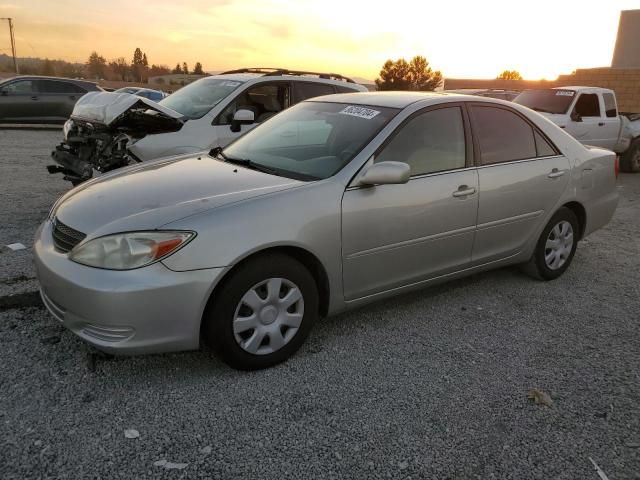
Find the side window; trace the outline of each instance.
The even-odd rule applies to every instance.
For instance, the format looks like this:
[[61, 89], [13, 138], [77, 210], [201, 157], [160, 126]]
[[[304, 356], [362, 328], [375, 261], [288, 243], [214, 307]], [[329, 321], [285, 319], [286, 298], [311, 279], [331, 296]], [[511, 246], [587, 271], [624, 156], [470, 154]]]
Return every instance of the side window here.
[[24, 80], [20, 81], [16, 81], [2, 88], [10, 94], [28, 94], [35, 93], [35, 89], [31, 80]]
[[574, 108], [574, 111], [578, 114], [583, 117], [600, 117], [600, 109], [599, 102], [597, 94], [581, 94], [578, 99]]
[[538, 132], [534, 130], [535, 143], [536, 145], [537, 157], [541, 157], [552, 156], [557, 155], [557, 152], [542, 135]]
[[466, 163], [466, 147], [463, 118], [460, 107], [448, 107], [422, 113], [407, 122], [375, 158], [375, 162], [392, 161], [399, 161], [409, 164], [412, 176], [454, 169], [463, 168]]
[[335, 93], [334, 86], [320, 83], [306, 82], [299, 81], [294, 83], [294, 88], [296, 92], [296, 102], [302, 101], [306, 99]]
[[506, 109], [474, 105], [471, 108], [474, 121], [474, 129], [479, 143], [481, 160], [482, 165], [533, 158], [537, 157], [533, 128], [517, 114]]
[[346, 87], [337, 85], [335, 86], [337, 93], [357, 93], [358, 91], [351, 88]]
[[85, 93], [85, 91], [79, 87], [73, 84], [65, 82], [49, 80], [38, 80], [35, 82], [37, 90], [41, 93], [50, 94], [68, 94]]
[[611, 93], [603, 93], [604, 106], [606, 115], [607, 118], [617, 117], [617, 109], [614, 95]]
[[277, 113], [289, 107], [290, 103], [290, 92], [288, 83], [277, 83], [275, 84], [263, 84], [250, 88], [239, 94], [237, 98], [231, 102], [219, 116], [215, 123], [219, 125], [225, 125], [230, 124], [236, 111], [240, 109], [244, 109], [253, 111], [256, 122], [259, 123], [266, 120]]

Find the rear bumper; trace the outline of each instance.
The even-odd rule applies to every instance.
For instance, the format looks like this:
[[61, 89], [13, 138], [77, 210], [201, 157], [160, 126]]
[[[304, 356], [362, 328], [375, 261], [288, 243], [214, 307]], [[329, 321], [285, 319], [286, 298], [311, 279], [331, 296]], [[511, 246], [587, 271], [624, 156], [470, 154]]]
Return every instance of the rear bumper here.
[[137, 270], [123, 271], [105, 270], [83, 266], [69, 260], [66, 254], [56, 251], [53, 245], [50, 221], [45, 221], [38, 230], [34, 246], [36, 270], [40, 285], [43, 302], [54, 317], [82, 339], [101, 350], [116, 354], [142, 354], [195, 349], [199, 347], [199, 336], [201, 319], [209, 296], [223, 269], [209, 269], [175, 273], [159, 262]]

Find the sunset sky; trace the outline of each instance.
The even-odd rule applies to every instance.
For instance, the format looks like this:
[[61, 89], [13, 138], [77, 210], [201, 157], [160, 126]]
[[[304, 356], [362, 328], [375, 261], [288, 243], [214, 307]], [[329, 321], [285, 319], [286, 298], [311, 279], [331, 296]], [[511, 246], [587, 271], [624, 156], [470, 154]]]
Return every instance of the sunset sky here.
[[[469, 78], [493, 78], [504, 69], [517, 69], [526, 79], [552, 78], [575, 69], [610, 65], [620, 10], [640, 8], [640, 0], [602, 0], [420, 1], [394, 0], [385, 2], [338, 0], [100, 0], [0, 0], [0, 17], [14, 17], [18, 56], [37, 56], [84, 62], [93, 49], [108, 59], [123, 56], [130, 60], [136, 46], [147, 53], [150, 62], [172, 66], [186, 60], [190, 68], [199, 60], [207, 71], [249, 66], [271, 66], [328, 71], [372, 79], [376, 77], [386, 58], [411, 57], [417, 54], [426, 56], [434, 69], [440, 69], [446, 77]], [[0, 27], [0, 53], [10, 53], [8, 30], [4, 22]]]

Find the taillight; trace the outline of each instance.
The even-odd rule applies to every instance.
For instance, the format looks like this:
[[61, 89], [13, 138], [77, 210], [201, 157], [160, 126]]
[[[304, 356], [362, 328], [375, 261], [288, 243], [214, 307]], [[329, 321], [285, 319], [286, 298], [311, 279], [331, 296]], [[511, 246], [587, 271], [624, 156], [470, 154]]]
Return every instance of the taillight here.
[[618, 178], [619, 174], [619, 157], [620, 156], [616, 155], [614, 163], [614, 171], [616, 179]]

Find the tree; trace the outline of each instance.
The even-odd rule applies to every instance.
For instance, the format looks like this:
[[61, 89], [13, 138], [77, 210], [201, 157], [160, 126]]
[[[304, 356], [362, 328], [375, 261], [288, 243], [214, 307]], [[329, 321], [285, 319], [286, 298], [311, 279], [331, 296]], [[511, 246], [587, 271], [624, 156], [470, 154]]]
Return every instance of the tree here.
[[55, 76], [55, 71], [52, 61], [47, 58], [46, 58], [43, 64], [42, 69], [42, 75], [47, 76]]
[[182, 69], [182, 73], [185, 74], [189, 74], [189, 70], [186, 62], [183, 62]]
[[106, 68], [106, 59], [98, 54], [96, 51], [93, 51], [89, 57], [86, 65], [87, 67], [88, 76], [91, 78], [97, 78], [95, 79], [103, 78]]
[[427, 59], [422, 56], [416, 56], [408, 63], [403, 57], [395, 61], [391, 60], [387, 60], [380, 71], [380, 77], [375, 80], [378, 90], [402, 90], [425, 91], [433, 91], [443, 83], [442, 75], [440, 71], [433, 71], [429, 66]]
[[130, 68], [125, 58], [123, 57], [118, 57], [110, 62], [109, 66], [118, 79], [124, 82], [127, 78]]
[[133, 57], [131, 65], [131, 70], [134, 76], [137, 81], [142, 82], [147, 78], [148, 65], [148, 61], [145, 53], [142, 52], [140, 48], [136, 48]]
[[173, 74], [180, 74], [182, 73], [182, 69], [179, 63], [177, 63], [175, 68], [170, 72]]
[[200, 62], [196, 62], [192, 73], [198, 75], [204, 75], [204, 73], [202, 68], [202, 64]]
[[171, 73], [171, 70], [168, 66], [164, 65], [157, 65], [153, 64], [149, 69], [148, 73], [150, 78], [151, 77], [166, 75], [170, 73]]
[[519, 72], [515, 70], [505, 70], [499, 75], [498, 75], [497, 79], [508, 80], [522, 80], [523, 78]]

